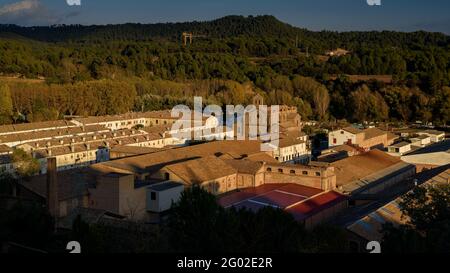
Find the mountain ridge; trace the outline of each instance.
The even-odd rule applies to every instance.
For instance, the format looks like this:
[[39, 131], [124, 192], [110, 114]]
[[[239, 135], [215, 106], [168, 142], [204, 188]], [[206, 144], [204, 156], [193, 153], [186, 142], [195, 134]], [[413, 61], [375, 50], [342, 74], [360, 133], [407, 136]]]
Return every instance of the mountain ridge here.
[[67, 42], [117, 40], [130, 40], [139, 41], [163, 39], [174, 40], [180, 40], [182, 32], [191, 32], [195, 34], [204, 35], [208, 38], [220, 39], [234, 37], [245, 36], [263, 39], [267, 38], [299, 40], [304, 44], [313, 44], [320, 40], [329, 39], [336, 42], [337, 46], [353, 42], [363, 43], [365, 39], [370, 43], [376, 43], [383, 36], [390, 40], [396, 40], [391, 44], [396, 45], [399, 39], [404, 43], [421, 43], [428, 42], [435, 43], [441, 46], [450, 44], [450, 36], [441, 33], [421, 31], [411, 32], [383, 31], [351, 31], [347, 32], [329, 31], [313, 31], [291, 25], [282, 21], [271, 15], [248, 16], [231, 15], [212, 20], [168, 23], [157, 23], [149, 24], [133, 23], [98, 25], [61, 25], [26, 27], [15, 25], [0, 25], [0, 33], [11, 33], [35, 40], [50, 42]]

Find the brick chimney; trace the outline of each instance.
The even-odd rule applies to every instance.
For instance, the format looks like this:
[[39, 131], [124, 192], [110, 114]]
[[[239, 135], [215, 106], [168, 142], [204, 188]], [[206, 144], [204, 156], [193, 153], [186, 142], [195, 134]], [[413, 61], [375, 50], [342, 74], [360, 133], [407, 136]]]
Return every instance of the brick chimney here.
[[47, 161], [47, 207], [51, 216], [55, 217], [55, 218], [59, 216], [59, 207], [58, 190], [57, 171], [56, 158], [52, 157], [54, 158], [48, 158]]

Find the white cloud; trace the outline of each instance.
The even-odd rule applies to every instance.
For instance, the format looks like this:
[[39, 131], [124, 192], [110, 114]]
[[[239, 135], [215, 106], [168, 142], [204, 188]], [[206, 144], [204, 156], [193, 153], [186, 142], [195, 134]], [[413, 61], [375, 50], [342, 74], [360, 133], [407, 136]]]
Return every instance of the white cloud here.
[[6, 5], [0, 8], [0, 16], [8, 15], [12, 15], [26, 12], [30, 12], [38, 10], [40, 8], [41, 4], [38, 0], [24, 0], [22, 1]]
[[9, 24], [28, 25], [49, 25], [62, 23], [66, 19], [70, 17], [76, 16], [81, 12], [78, 10], [67, 13], [52, 11], [48, 9], [46, 5], [45, 6], [41, 0], [24, 0], [13, 3], [5, 5], [0, 7], [0, 24], [5, 23]]

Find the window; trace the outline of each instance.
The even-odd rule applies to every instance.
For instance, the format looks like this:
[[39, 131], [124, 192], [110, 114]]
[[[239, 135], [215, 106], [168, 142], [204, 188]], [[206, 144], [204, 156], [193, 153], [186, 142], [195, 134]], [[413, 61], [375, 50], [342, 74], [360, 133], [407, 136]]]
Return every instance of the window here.
[[304, 175], [308, 175], [308, 171], [303, 171], [302, 174]]
[[333, 144], [337, 144], [337, 139], [335, 138], [333, 138]]
[[317, 176], [321, 176], [321, 173], [320, 172], [316, 172], [315, 175]]
[[169, 173], [165, 173], [165, 179], [168, 180], [170, 179], [170, 174]]
[[295, 170], [291, 170], [290, 173], [291, 174], [295, 174], [296, 173]]
[[155, 201], [156, 199], [156, 192], [151, 192], [151, 196], [150, 197], [152, 201]]
[[267, 172], [272, 172], [272, 169], [271, 168], [267, 168]]
[[283, 173], [283, 169], [278, 169], [279, 174], [280, 173]]

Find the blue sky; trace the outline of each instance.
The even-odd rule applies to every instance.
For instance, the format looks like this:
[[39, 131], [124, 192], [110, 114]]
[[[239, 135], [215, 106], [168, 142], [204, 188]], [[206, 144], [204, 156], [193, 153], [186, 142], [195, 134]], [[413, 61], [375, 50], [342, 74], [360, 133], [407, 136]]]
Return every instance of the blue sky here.
[[255, 15], [268, 14], [276, 16], [281, 20], [296, 26], [303, 27], [313, 30], [336, 30], [340, 31], [355, 30], [391, 30], [408, 31], [423, 30], [444, 32], [450, 34], [450, 0], [381, 0], [381, 6], [369, 6], [365, 0], [234, 0], [89, 0], [81, 0], [81, 6], [69, 6], [65, 0], [0, 0], [0, 23], [13, 23], [23, 25], [78, 24], [107, 24], [131, 22], [151, 23], [160, 22], [174, 22], [198, 20], [209, 20], [228, 15]]

